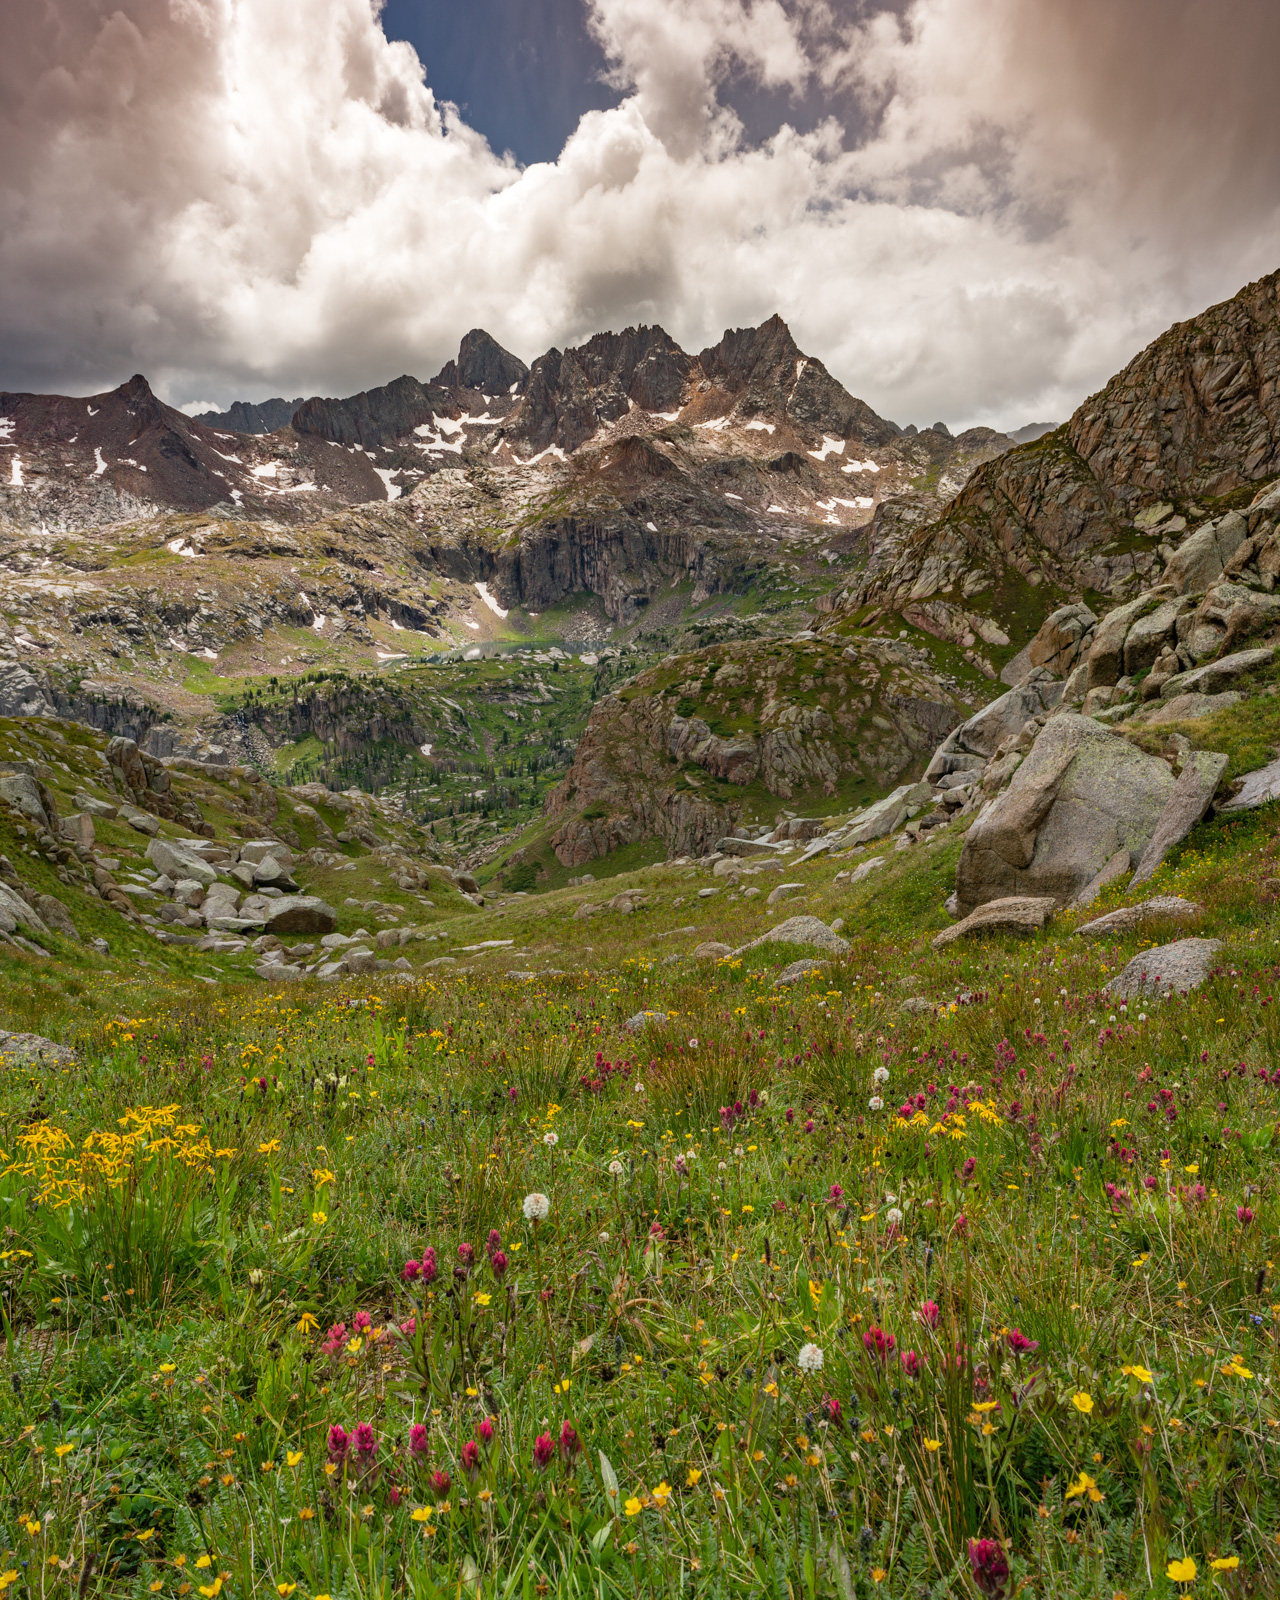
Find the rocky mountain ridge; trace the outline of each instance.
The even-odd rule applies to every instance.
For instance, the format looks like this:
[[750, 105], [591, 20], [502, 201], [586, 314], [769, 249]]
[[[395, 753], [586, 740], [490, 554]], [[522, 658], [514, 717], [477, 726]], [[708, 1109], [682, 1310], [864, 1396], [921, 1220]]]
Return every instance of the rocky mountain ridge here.
[[[931, 603], [942, 627], [947, 608], [1017, 583], [1043, 590], [1047, 601], [1026, 608], [1034, 622], [1062, 596], [1098, 595], [1119, 598], [1149, 582], [1186, 527], [1280, 472], [1280, 274], [1273, 273], [1162, 335], [1081, 406], [1064, 426], [979, 467], [940, 516], [885, 500], [872, 526], [867, 577], [847, 598], [847, 607], [880, 606], [899, 612]], [[912, 618], [928, 629], [928, 611]]]

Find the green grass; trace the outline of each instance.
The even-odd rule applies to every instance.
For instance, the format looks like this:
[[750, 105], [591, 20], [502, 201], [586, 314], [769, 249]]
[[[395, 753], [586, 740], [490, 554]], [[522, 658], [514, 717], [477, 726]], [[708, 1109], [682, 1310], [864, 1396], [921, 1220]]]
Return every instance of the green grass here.
[[[533, 1594], [970, 1594], [969, 1538], [1007, 1540], [1012, 1588], [1078, 1600], [1118, 1589], [1173, 1594], [1169, 1563], [1239, 1557], [1238, 1593], [1272, 1592], [1279, 1507], [1266, 1455], [1277, 1415], [1267, 1239], [1276, 1225], [1273, 1089], [1255, 1080], [1277, 1043], [1268, 985], [1280, 940], [1276, 910], [1233, 919], [1277, 849], [1272, 817], [1203, 828], [1166, 874], [1204, 900], [1228, 943], [1222, 974], [1187, 1002], [1114, 1016], [1098, 987], [1142, 940], [1100, 949], [1070, 939], [1071, 918], [1035, 939], [929, 951], [930, 916], [959, 838], [903, 852], [851, 893], [819, 862], [808, 904], [856, 930], [850, 956], [795, 989], [771, 988], [774, 966], [799, 952], [777, 945], [729, 963], [659, 963], [701, 877], [669, 868], [643, 873], [650, 910], [565, 922], [594, 886], [470, 914], [471, 937], [584, 938], [594, 949], [562, 978], [513, 983], [481, 955], [474, 973], [391, 990], [152, 990], [146, 1004], [81, 1021], [75, 1069], [0, 1076], [8, 1368], [3, 1398], [14, 1593], [49, 1587], [138, 1596], [220, 1581], [222, 1594], [362, 1594]], [[153, 1133], [113, 1146], [109, 1174], [71, 1165], [97, 1134]], [[329, 1449], [330, 1428], [368, 1424], [377, 1455]], [[721, 900], [716, 929], [736, 938], [755, 908]], [[401, 1275], [431, 1245], [441, 1273], [430, 1287]], [[521, 1210], [530, 1192], [549, 1196], [549, 1217], [535, 1229]], [[662, 1014], [636, 1036], [622, 1022], [641, 1008]], [[483, 1245], [493, 1228], [507, 1264], [496, 1274]], [[1176, 1120], [1141, 1108], [1169, 1088]], [[868, 1353], [880, 1329], [895, 1340], [891, 1360]], [[934, 1001], [932, 1012], [902, 1011], [908, 993]], [[798, 1362], [807, 1345], [823, 1351], [817, 1374]], [[1009, 1343], [1014, 1328], [1039, 1347], [1023, 1357]], [[1102, 1498], [1068, 1494], [1085, 1472]], [[896, 1115], [918, 1091], [927, 1114]], [[455, 1278], [461, 1242], [476, 1258]]]

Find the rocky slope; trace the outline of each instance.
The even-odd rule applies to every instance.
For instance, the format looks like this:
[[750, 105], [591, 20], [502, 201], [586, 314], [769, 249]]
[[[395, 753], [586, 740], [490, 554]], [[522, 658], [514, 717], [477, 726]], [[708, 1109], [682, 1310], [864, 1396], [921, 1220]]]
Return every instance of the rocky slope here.
[[[882, 504], [872, 529], [868, 577], [849, 597], [848, 605], [876, 604], [904, 613], [931, 601], [943, 616], [947, 607], [970, 601], [988, 613], [1012, 578], [1047, 597], [1024, 607], [1027, 632], [1060, 597], [1091, 593], [1115, 599], [1151, 581], [1186, 526], [1280, 473], [1280, 274], [1272, 274], [1161, 336], [1081, 407], [1064, 426], [979, 468], [939, 517]], [[930, 627], [926, 612], [918, 612], [920, 626]]]
[[941, 736], [971, 710], [957, 681], [939, 676], [928, 654], [897, 642], [865, 640], [848, 646], [810, 634], [789, 639], [730, 644], [674, 658], [640, 675], [595, 706], [566, 779], [548, 798], [552, 850], [563, 865], [579, 866], [635, 841], [660, 837], [672, 855], [701, 854], [743, 822], [772, 827], [782, 804], [831, 814], [919, 773]]

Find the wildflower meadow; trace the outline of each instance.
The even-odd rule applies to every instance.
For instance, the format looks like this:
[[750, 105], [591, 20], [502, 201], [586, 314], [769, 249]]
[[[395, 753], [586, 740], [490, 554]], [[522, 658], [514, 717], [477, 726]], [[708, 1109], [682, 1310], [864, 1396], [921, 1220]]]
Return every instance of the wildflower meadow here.
[[[3, 1594], [391, 1600], [392, 1596], [975, 1596], [1260, 1595], [1280, 1592], [1275, 1255], [1280, 952], [1265, 909], [1239, 916], [1212, 979], [1191, 995], [1118, 1004], [1103, 987], [1140, 941], [1101, 950], [1059, 933], [947, 949], [864, 931], [843, 960], [778, 987], [776, 967], [737, 959], [668, 965], [635, 953], [634, 937], [538, 979], [474, 971], [370, 988], [136, 988], [151, 1003], [81, 1025], [74, 1066], [8, 1066], [0, 1077], [0, 1286], [5, 1358], [0, 1579]], [[1179, 865], [1187, 887], [1207, 893], [1218, 864]]]

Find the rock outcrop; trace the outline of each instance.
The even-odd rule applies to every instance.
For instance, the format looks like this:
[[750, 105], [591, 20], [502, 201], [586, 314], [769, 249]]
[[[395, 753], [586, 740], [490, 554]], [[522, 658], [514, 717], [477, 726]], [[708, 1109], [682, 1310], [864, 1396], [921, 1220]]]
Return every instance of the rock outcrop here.
[[1122, 848], [1136, 864], [1151, 842], [1176, 782], [1167, 762], [1146, 754], [1088, 718], [1066, 712], [1050, 719], [1006, 788], [979, 816], [968, 832], [957, 872], [956, 892], [959, 909], [965, 915], [987, 901], [1015, 895], [1046, 895], [1062, 905], [1072, 901]]
[[[1013, 580], [1070, 591], [1090, 588], [1115, 595], [1155, 577], [1161, 542], [1186, 525], [1197, 497], [1220, 497], [1280, 473], [1280, 274], [1272, 274], [1160, 336], [1058, 429], [980, 467], [940, 516], [911, 530], [888, 567], [851, 598], [851, 604], [880, 603], [894, 609], [953, 592], [970, 597]], [[1205, 586], [1218, 563], [1227, 563], [1240, 529], [1227, 515], [1175, 561], [1172, 580], [1180, 592]]]
[[[927, 668], [927, 657], [873, 641], [840, 649], [823, 640], [745, 642], [720, 646], [662, 663], [594, 707], [572, 767], [548, 801], [548, 814], [559, 822], [552, 846], [563, 864], [575, 867], [643, 838], [663, 837], [672, 855], [704, 853], [761, 805], [760, 792], [786, 802], [807, 794], [830, 797], [843, 786], [877, 789], [920, 768], [942, 734], [968, 710], [955, 691]], [[881, 836], [904, 818], [909, 803], [899, 794], [862, 818], [868, 838]]]

